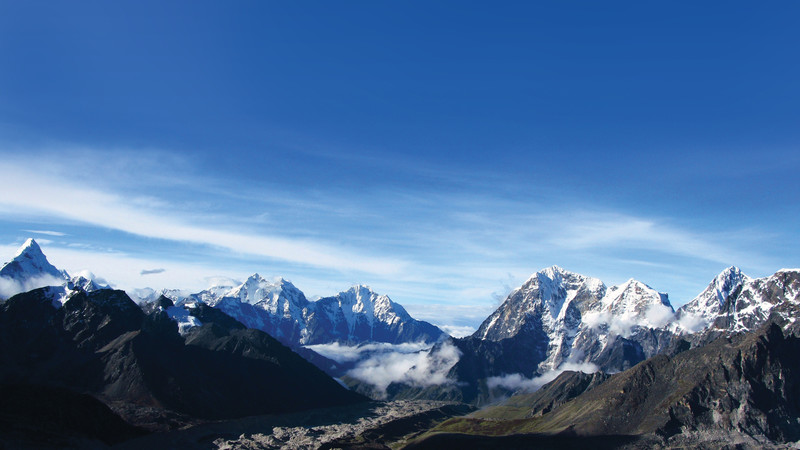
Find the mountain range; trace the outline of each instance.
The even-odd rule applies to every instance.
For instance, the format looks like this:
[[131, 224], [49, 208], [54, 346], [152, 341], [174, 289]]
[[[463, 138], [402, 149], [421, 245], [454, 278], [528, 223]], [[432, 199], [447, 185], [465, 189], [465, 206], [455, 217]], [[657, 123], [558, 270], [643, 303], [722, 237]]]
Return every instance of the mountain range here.
[[[518, 288], [484, 321], [473, 335], [462, 339], [445, 339], [445, 333], [429, 323], [413, 319], [402, 306], [364, 286], [357, 286], [333, 296], [311, 301], [292, 283], [281, 278], [270, 282], [256, 273], [237, 286], [215, 286], [197, 293], [187, 294], [178, 290], [150, 291], [138, 299], [143, 304], [152, 304], [160, 296], [168, 297], [173, 304], [164, 310], [177, 323], [182, 334], [204, 323], [196, 314], [196, 305], [206, 305], [218, 309], [248, 328], [262, 330], [325, 368], [333, 363], [318, 355], [313, 355], [303, 346], [333, 343], [351, 345], [379, 342], [393, 344], [421, 342], [455, 345], [462, 356], [449, 372], [449, 378], [474, 389], [466, 398], [473, 400], [489, 391], [477, 389], [478, 380], [515, 375], [529, 379], [565, 367], [581, 367], [589, 371], [619, 372], [667, 349], [677, 336], [692, 335], [695, 341], [708, 340], [722, 333], [752, 330], [764, 323], [775, 306], [798, 300], [800, 271], [784, 269], [767, 278], [752, 279], [735, 267], [726, 268], [694, 299], [675, 312], [667, 296], [634, 279], [610, 288], [599, 279], [578, 274], [553, 266], [537, 272]], [[24, 285], [43, 279], [61, 284], [51, 288], [56, 307], [75, 292], [110, 289], [84, 277], [73, 277], [51, 265], [35, 241], [30, 238], [0, 271], [0, 275]]]
[[[800, 409], [796, 403], [798, 367], [792, 358], [800, 330], [800, 269], [783, 269], [765, 278], [750, 278], [734, 266], [723, 270], [699, 295], [675, 311], [667, 296], [634, 279], [616, 286], [554, 266], [535, 273], [506, 299], [469, 338], [451, 339], [435, 326], [411, 318], [402, 306], [362, 285], [313, 302], [284, 278], [268, 281], [256, 273], [238, 286], [217, 286], [191, 295], [175, 290], [147, 292], [138, 305], [127, 295], [84, 277], [72, 277], [52, 266], [32, 239], [0, 271], [0, 277], [22, 292], [0, 303], [0, 386], [37, 386], [53, 392], [52, 398], [64, 403], [75, 393], [92, 395], [78, 402], [95, 411], [96, 419], [120, 425], [120, 435], [133, 436], [145, 429], [165, 429], [200, 420], [286, 410], [363, 401], [354, 391], [389, 399], [440, 399], [485, 406], [511, 396], [501, 404], [478, 413], [474, 420], [447, 422], [439, 432], [486, 436], [511, 432], [542, 436], [648, 435], [630, 446], [714, 441], [717, 432], [736, 432], [746, 446], [800, 439], [796, 422]], [[375, 359], [369, 366], [340, 366], [305, 347], [318, 344], [361, 345], [372, 343], [394, 344], [425, 343], [434, 347], [411, 356], [407, 365], [396, 358]], [[377, 392], [367, 369], [386, 372], [382, 364], [398, 364], [412, 374], [383, 382], [384, 390]], [[442, 436], [422, 439], [420, 447], [442, 444]], [[345, 390], [316, 367], [340, 378], [352, 391]], [[490, 421], [521, 420], [502, 424], [502, 433]], [[93, 398], [103, 402], [98, 407], [90, 405]]]
[[354, 345], [366, 342], [381, 342], [394, 344], [409, 342], [437, 342], [445, 336], [444, 332], [429, 323], [412, 318], [401, 305], [394, 302], [387, 296], [378, 294], [366, 286], [355, 286], [334, 296], [309, 301], [304, 294], [290, 282], [281, 278], [274, 281], [269, 281], [255, 273], [239, 286], [215, 286], [200, 292], [187, 295], [177, 290], [166, 290], [159, 293], [153, 292], [142, 299], [146, 304], [159, 294], [169, 297], [180, 307], [201, 303], [217, 308], [251, 328], [263, 330], [290, 347], [335, 343]]
[[[632, 279], [618, 286], [607, 287], [602, 281], [552, 266], [534, 274], [519, 288], [511, 292], [497, 310], [486, 319], [472, 336], [450, 340], [436, 345], [454, 345], [460, 351], [460, 358], [449, 370], [447, 378], [453, 382], [438, 387], [390, 386], [390, 391], [399, 398], [435, 398], [464, 401], [480, 405], [491, 403], [498, 396], [538, 386], [562, 370], [614, 373], [626, 370], [651, 357], [669, 350], [680, 341], [686, 340], [696, 347], [712, 341], [717, 337], [756, 329], [764, 324], [772, 314], [782, 315], [787, 323], [794, 320], [792, 311], [784, 312], [800, 301], [800, 270], [781, 270], [769, 277], [755, 279], [747, 277], [737, 267], [730, 267], [717, 276], [702, 293], [675, 312], [666, 295]], [[367, 392], [358, 382], [351, 382], [351, 387]]]

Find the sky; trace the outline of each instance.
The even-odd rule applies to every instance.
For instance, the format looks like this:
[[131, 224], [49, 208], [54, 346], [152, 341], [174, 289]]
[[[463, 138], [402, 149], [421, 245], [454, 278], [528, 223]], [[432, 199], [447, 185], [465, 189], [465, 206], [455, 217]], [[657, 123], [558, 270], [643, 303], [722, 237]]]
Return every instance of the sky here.
[[720, 271], [733, 264], [755, 278], [800, 265], [797, 225], [800, 221], [800, 59], [799, 2], [504, 2], [162, 2], [4, 2], [0, 1], [0, 224], [0, 259], [9, 261], [26, 238], [35, 237], [53, 264], [72, 273], [88, 270], [118, 288], [177, 288], [197, 291], [226, 280], [243, 281], [250, 273], [289, 279], [310, 297], [331, 295], [362, 283], [404, 305], [411, 315], [443, 326], [474, 328], [534, 272], [553, 265], [601, 279], [609, 286], [634, 278], [668, 294], [676, 307], [694, 298]]

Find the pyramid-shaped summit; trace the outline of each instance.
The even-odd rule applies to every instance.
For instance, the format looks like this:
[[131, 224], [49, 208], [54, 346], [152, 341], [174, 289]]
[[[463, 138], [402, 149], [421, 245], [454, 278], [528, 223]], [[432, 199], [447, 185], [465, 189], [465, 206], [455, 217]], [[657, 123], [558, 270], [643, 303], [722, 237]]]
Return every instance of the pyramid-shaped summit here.
[[23, 282], [33, 278], [40, 278], [43, 276], [50, 276], [60, 280], [65, 280], [68, 278], [65, 273], [59, 270], [49, 262], [39, 246], [33, 238], [29, 238], [19, 249], [12, 260], [4, 265], [0, 271], [0, 276]]

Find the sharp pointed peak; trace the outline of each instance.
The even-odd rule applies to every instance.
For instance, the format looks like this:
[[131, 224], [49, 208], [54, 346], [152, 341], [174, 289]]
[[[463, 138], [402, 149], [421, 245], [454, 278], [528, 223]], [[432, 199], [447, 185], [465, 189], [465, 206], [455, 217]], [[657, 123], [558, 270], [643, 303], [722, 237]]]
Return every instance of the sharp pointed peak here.
[[247, 280], [254, 280], [259, 281], [263, 280], [266, 281], [260, 274], [256, 272], [249, 276]]
[[553, 274], [557, 273], [560, 274], [571, 273], [558, 265], [552, 265], [541, 270], [537, 273]]
[[14, 258], [16, 258], [25, 254], [43, 254], [42, 250], [34, 238], [28, 238], [17, 251]]
[[278, 277], [274, 279], [274, 284], [281, 286], [291, 287], [296, 288], [296, 286], [289, 280], [285, 278], [281, 277]]
[[357, 284], [352, 286], [346, 291], [344, 292], [365, 293], [375, 293], [373, 289], [370, 286], [362, 284]]
[[655, 290], [654, 288], [653, 288], [648, 284], [639, 280], [632, 278], [628, 279], [628, 284], [632, 285], [641, 286], [648, 289]]
[[719, 273], [710, 284], [710, 286], [719, 289], [727, 285], [733, 287], [737, 284], [751, 279], [736, 266], [730, 266]]
[[556, 276], [564, 274], [569, 273], [559, 266], [553, 265], [542, 269], [534, 273], [529, 277], [527, 281], [529, 282], [543, 277], [551, 279], [556, 277]]
[[718, 278], [728, 277], [737, 275], [741, 275], [742, 273], [741, 269], [736, 266], [733, 265], [728, 267], [719, 273]]

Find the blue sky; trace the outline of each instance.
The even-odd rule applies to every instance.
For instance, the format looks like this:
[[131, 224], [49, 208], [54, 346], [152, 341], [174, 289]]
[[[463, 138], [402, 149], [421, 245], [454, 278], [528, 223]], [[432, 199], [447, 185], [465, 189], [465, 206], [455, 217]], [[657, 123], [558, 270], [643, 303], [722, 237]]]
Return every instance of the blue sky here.
[[121, 288], [150, 286], [201, 289], [221, 276], [240, 280], [252, 273], [288, 278], [310, 296], [334, 294], [356, 283], [367, 284], [405, 305], [413, 315], [444, 324], [475, 326], [498, 305], [498, 299], [537, 270], [554, 264], [616, 284], [633, 277], [669, 294], [676, 306], [688, 301], [725, 267], [735, 264], [754, 277], [798, 264], [800, 137], [800, 36], [796, 26], [800, 10], [796, 2], [755, 3], [669, 2], [370, 2], [0, 2], [0, 7], [0, 174], [6, 187], [0, 199], [0, 242], [7, 260], [26, 237], [36, 237], [55, 264], [74, 272], [86, 268]]

